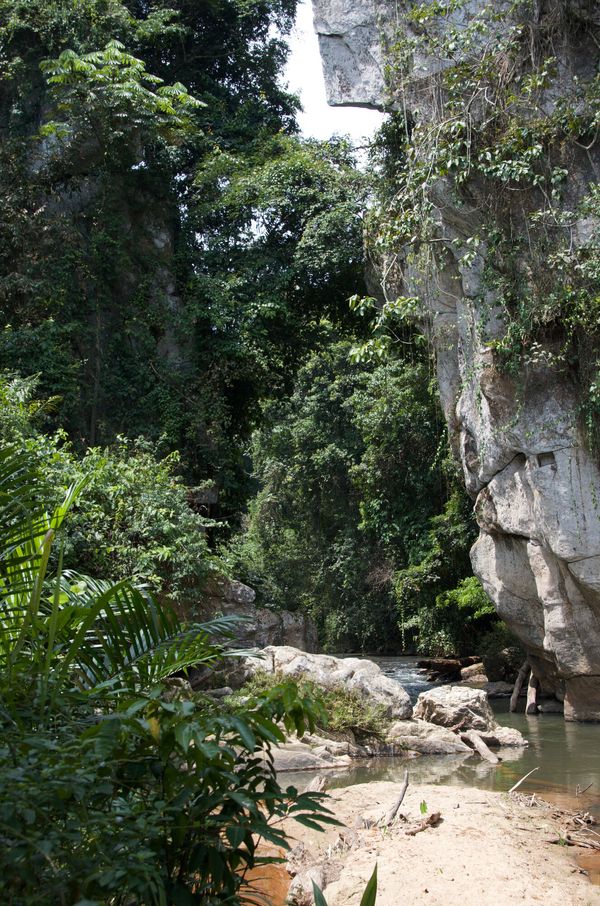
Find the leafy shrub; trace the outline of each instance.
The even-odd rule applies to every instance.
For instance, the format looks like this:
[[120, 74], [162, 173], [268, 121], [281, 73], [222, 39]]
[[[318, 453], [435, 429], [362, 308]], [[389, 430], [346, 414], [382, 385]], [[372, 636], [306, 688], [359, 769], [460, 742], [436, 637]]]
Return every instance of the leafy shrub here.
[[5, 447], [0, 454], [0, 893], [10, 906], [98, 903], [173, 906], [237, 902], [246, 869], [258, 863], [257, 847], [261, 837], [286, 847], [282, 831], [272, 825], [273, 819], [292, 816], [314, 828], [331, 819], [317, 796], [279, 788], [269, 749], [293, 729], [300, 734], [315, 727], [315, 711], [291, 684], [265, 693], [248, 707], [225, 714], [205, 700], [165, 701], [161, 680], [195, 663], [216, 664], [223, 653], [213, 636], [225, 623], [184, 627], [171, 609], [154, 601], [129, 581], [103, 582], [62, 570], [62, 552], [54, 576], [50, 574], [51, 546], [83, 485], [72, 486], [61, 505], [48, 515], [38, 503], [34, 456]]
[[[116, 904], [199, 904], [235, 902], [244, 882], [244, 870], [261, 861], [256, 849], [263, 838], [285, 849], [286, 839], [273, 820], [291, 816], [315, 828], [330, 819], [318, 796], [279, 787], [268, 753], [269, 746], [285, 738], [278, 721], [302, 732], [311, 725], [292, 688], [264, 696], [252, 711], [223, 715], [192, 701], [164, 702], [158, 690], [121, 702], [118, 709], [95, 718], [90, 703], [79, 704], [77, 719], [57, 718], [50, 729], [14, 729], [4, 723], [0, 757], [0, 888], [3, 902], [23, 906], [48, 906], [85, 901]], [[293, 700], [296, 715], [290, 719], [285, 708]]]
[[[340, 687], [325, 689], [311, 680], [302, 680], [295, 684], [298, 694], [301, 698], [317, 704], [318, 708], [315, 718], [317, 727], [322, 730], [330, 730], [341, 734], [351, 732], [357, 739], [372, 738], [384, 738], [389, 721], [386, 715], [385, 706], [370, 703], [358, 692]], [[285, 681], [283, 674], [279, 672], [273, 674], [258, 670], [230, 701], [251, 700], [255, 696], [278, 689]]]
[[204, 579], [216, 563], [207, 546], [206, 529], [211, 523], [192, 508], [188, 491], [177, 474], [178, 458], [176, 454], [161, 457], [158, 446], [142, 439], [118, 438], [110, 448], [92, 448], [81, 458], [61, 431], [48, 435], [43, 432], [44, 420], [54, 402], [35, 399], [36, 381], [3, 377], [0, 381], [0, 440], [24, 448], [35, 462], [40, 495], [51, 506], [58, 504], [68, 486], [84, 481], [85, 486], [65, 528], [63, 541], [65, 556], [74, 569], [94, 575], [116, 579], [126, 575], [145, 581], [155, 593], [165, 594], [189, 613], [199, 599]]

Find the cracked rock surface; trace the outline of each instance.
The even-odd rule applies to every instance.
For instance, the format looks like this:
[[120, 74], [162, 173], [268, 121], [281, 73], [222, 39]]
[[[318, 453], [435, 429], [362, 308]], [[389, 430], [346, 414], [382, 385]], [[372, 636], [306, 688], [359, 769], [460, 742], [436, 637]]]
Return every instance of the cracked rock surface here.
[[[406, 263], [397, 292], [421, 297], [429, 312], [431, 338], [436, 351], [438, 383], [453, 446], [461, 461], [467, 489], [474, 499], [480, 534], [472, 552], [473, 567], [500, 614], [524, 645], [543, 692], [564, 701], [565, 719], [600, 720], [600, 470], [578, 427], [579, 392], [568, 369], [556, 364], [550, 340], [515, 378], [497, 368], [492, 345], [503, 335], [504, 323], [484, 280], [486, 241], [467, 263], [456, 250], [465, 237], [476, 235], [483, 224], [476, 193], [459, 198], [448, 180], [440, 178], [430, 192], [436, 211], [440, 242], [435, 279], [425, 280]], [[401, 16], [408, 4], [379, 0], [313, 0], [329, 103], [383, 107], [389, 101], [383, 49], [395, 27], [412, 28]], [[572, 158], [564, 201], [565, 209], [573, 211], [600, 171], [600, 145]], [[444, 64], [440, 60], [415, 58], [401, 97], [407, 108]], [[565, 80], [596, 65], [597, 52], [565, 42], [556, 49]], [[448, 28], [457, 15], [474, 15], [484, 0], [473, 0], [463, 10], [447, 16]], [[584, 240], [590, 225], [580, 221], [573, 227], [573, 242]], [[598, 15], [596, 5], [578, 3], [578, 15]], [[437, 111], [420, 107], [418, 114], [434, 119]]]

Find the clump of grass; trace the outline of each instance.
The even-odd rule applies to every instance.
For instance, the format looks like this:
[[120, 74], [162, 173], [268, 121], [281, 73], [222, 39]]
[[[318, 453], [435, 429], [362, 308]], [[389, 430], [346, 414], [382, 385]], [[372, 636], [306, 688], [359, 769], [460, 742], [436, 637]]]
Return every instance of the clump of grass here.
[[[323, 718], [318, 720], [318, 729], [339, 734], [350, 734], [358, 741], [368, 739], [384, 740], [390, 722], [385, 706], [368, 702], [362, 693], [342, 687], [326, 689], [309, 680], [301, 680], [296, 683], [301, 697], [310, 699], [321, 705]], [[232, 704], [241, 699], [260, 697], [278, 685], [291, 680], [280, 672], [270, 673], [258, 670], [230, 700]]]

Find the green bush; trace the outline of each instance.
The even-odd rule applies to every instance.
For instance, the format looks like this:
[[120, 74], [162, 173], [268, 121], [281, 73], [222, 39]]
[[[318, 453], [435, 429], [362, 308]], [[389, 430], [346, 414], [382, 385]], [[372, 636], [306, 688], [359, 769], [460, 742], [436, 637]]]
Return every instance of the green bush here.
[[36, 381], [5, 377], [0, 379], [0, 440], [26, 449], [36, 464], [40, 495], [51, 505], [57, 505], [66, 487], [85, 480], [85, 487], [64, 530], [64, 553], [72, 568], [94, 575], [116, 579], [126, 575], [144, 582], [156, 593], [164, 594], [190, 614], [200, 599], [203, 581], [216, 564], [206, 542], [206, 529], [211, 523], [191, 507], [190, 494], [177, 474], [178, 458], [176, 454], [160, 456], [160, 447], [142, 439], [117, 438], [110, 448], [91, 448], [81, 457], [62, 431], [49, 435], [43, 432], [48, 411], [54, 402], [35, 399]]
[[224, 631], [228, 621], [185, 627], [170, 608], [155, 601], [131, 581], [105, 582], [63, 570], [63, 549], [53, 574], [50, 550], [84, 484], [72, 486], [59, 506], [47, 515], [39, 501], [35, 456], [4, 447], [0, 452], [0, 895], [9, 906], [55, 906], [59, 904], [171, 906], [238, 902], [246, 869], [261, 861], [256, 849], [262, 838], [286, 847], [283, 833], [272, 821], [291, 816], [313, 828], [331, 820], [318, 796], [280, 789], [269, 749], [291, 731], [314, 730], [316, 711], [290, 684], [265, 693], [248, 706], [224, 714], [207, 700], [167, 700], [161, 681], [195, 663], [215, 666], [224, 654], [215, 633]]
[[[117, 709], [99, 716], [91, 706], [106, 708], [105, 700], [80, 702], [74, 717], [55, 715], [51, 728], [16, 728], [3, 721], [0, 749], [0, 888], [3, 903], [19, 906], [52, 906], [82, 902], [179, 906], [184, 904], [235, 903], [244, 883], [244, 870], [261, 861], [257, 848], [262, 839], [287, 848], [284, 834], [273, 822], [291, 816], [313, 828], [330, 819], [318, 797], [279, 787], [268, 752], [271, 745], [284, 739], [278, 721], [303, 733], [311, 724], [292, 687], [263, 697], [252, 710], [224, 715], [193, 701], [164, 702], [158, 690], [122, 701]], [[290, 719], [286, 708], [291, 704], [296, 714]]]
[[[384, 739], [390, 722], [386, 714], [385, 706], [370, 703], [358, 692], [340, 687], [325, 689], [311, 680], [302, 680], [295, 684], [300, 698], [317, 704], [318, 710], [315, 715], [317, 729], [333, 731], [341, 734], [350, 733], [358, 739], [375, 738]], [[252, 702], [254, 697], [286, 686], [284, 676], [279, 672], [273, 674], [259, 669], [230, 700], [231, 702], [248, 701]]]

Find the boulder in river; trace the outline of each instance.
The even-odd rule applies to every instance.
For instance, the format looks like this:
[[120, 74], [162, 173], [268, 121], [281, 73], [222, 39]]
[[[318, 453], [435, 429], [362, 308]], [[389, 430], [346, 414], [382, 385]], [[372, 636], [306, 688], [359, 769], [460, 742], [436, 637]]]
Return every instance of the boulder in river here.
[[519, 731], [500, 726], [496, 720], [484, 690], [458, 686], [442, 686], [420, 694], [414, 710], [414, 717], [445, 728], [464, 731], [476, 730], [487, 744], [507, 746], [522, 746], [528, 744]]
[[372, 704], [385, 706], [386, 717], [397, 720], [409, 719], [412, 715], [412, 707], [409, 695], [398, 682], [384, 675], [378, 665], [371, 661], [358, 658], [338, 658], [327, 655], [311, 654], [289, 646], [268, 646], [258, 656], [246, 657], [244, 665], [247, 675], [251, 675], [260, 670], [270, 673], [279, 673], [288, 678], [312, 681], [324, 689], [343, 688], [360, 693]]
[[472, 750], [461, 740], [459, 736], [445, 727], [437, 726], [422, 720], [407, 720], [395, 722], [389, 730], [386, 737], [388, 742], [400, 746], [404, 749], [413, 751], [424, 755], [447, 754], [472, 754]]

